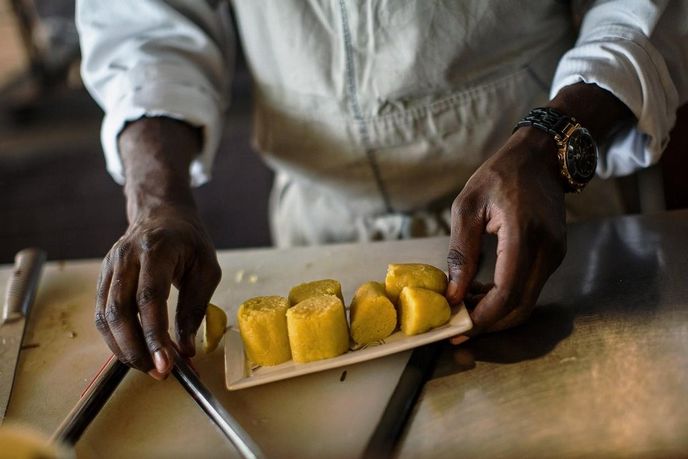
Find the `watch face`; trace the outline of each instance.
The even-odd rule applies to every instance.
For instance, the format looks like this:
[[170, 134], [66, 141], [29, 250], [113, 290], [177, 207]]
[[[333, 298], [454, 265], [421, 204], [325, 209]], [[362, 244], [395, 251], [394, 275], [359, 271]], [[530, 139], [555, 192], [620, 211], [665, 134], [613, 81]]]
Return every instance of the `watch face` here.
[[571, 178], [576, 182], [584, 184], [591, 180], [595, 174], [597, 162], [597, 147], [592, 137], [587, 130], [583, 128], [579, 128], [572, 133], [569, 139], [566, 160], [566, 165]]

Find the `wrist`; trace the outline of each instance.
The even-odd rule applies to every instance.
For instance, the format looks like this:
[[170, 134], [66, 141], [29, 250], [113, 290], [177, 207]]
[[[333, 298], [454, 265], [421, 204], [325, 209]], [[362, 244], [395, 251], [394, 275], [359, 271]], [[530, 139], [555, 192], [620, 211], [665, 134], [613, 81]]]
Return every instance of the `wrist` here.
[[189, 167], [193, 158], [200, 149], [200, 137], [197, 129], [185, 123], [167, 118], [143, 118], [127, 125], [120, 135], [119, 140], [120, 155], [124, 166], [125, 176], [124, 192], [127, 200], [127, 212], [130, 223], [139, 218], [170, 210], [195, 210], [190, 184]]
[[618, 98], [608, 91], [603, 89], [595, 84], [578, 83], [562, 88], [547, 105], [570, 117], [575, 118], [583, 127], [587, 129], [598, 144], [602, 144], [621, 126], [633, 120], [633, 114]]
[[559, 162], [557, 156], [557, 144], [553, 137], [549, 134], [535, 127], [526, 126], [519, 129], [512, 134], [512, 140], [517, 145], [523, 147], [519, 149], [528, 157], [529, 167], [534, 168], [540, 176], [550, 178], [557, 183], [558, 188], [565, 192], [564, 184], [561, 179], [560, 173]]

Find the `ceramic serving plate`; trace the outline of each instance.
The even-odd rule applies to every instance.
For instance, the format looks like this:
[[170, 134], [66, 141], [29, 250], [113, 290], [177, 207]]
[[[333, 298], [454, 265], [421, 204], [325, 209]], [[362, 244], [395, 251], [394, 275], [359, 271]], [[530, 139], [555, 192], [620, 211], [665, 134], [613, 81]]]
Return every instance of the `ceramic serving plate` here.
[[225, 354], [226, 386], [231, 391], [269, 383], [321, 371], [342, 367], [411, 349], [427, 344], [465, 333], [472, 328], [472, 323], [465, 306], [462, 305], [453, 309], [450, 321], [445, 325], [419, 335], [406, 336], [399, 330], [381, 342], [350, 350], [346, 353], [337, 357], [306, 363], [297, 363], [291, 360], [276, 366], [256, 367], [246, 358], [242, 341], [237, 327], [231, 327], [225, 335]]

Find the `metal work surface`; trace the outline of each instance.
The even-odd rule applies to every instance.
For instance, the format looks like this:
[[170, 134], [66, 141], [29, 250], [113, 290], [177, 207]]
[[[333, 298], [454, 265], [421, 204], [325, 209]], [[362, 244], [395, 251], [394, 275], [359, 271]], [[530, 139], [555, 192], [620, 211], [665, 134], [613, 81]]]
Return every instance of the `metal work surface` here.
[[[688, 212], [682, 211], [643, 217], [632, 216], [571, 226], [567, 258], [546, 286], [530, 322], [513, 330], [474, 339], [459, 347], [445, 346], [432, 380], [427, 383], [400, 448], [400, 458], [433, 457], [445, 458], [492, 457], [688, 457]], [[491, 278], [487, 259], [481, 277]]]
[[[426, 385], [399, 450], [400, 457], [648, 457], [680, 457], [688, 452], [688, 211], [644, 217], [628, 217], [574, 225], [570, 228], [568, 257], [547, 286], [530, 322], [514, 330], [474, 339], [458, 347], [445, 346], [432, 381]], [[360, 456], [408, 359], [408, 353], [348, 367], [346, 372], [333, 370], [235, 392], [225, 391], [222, 346], [210, 355], [200, 352], [194, 361], [202, 380], [269, 457], [351, 458]], [[49, 436], [65, 417], [109, 354], [93, 325], [93, 304], [100, 261], [48, 263], [40, 285], [17, 368], [16, 386], [8, 408], [8, 421], [27, 423]], [[171, 377], [161, 383], [137, 372], [129, 372], [77, 446], [79, 457], [237, 457], [237, 453]], [[282, 251], [272, 249], [220, 252], [223, 279], [212, 300], [233, 315], [242, 299], [261, 294], [285, 294], [290, 286], [305, 280], [330, 277], [341, 279], [347, 301], [360, 282], [383, 277], [387, 262], [417, 261], [443, 266], [447, 249], [447, 238], [305, 248]], [[0, 290], [4, 287], [11, 273], [10, 266], [0, 269]]]

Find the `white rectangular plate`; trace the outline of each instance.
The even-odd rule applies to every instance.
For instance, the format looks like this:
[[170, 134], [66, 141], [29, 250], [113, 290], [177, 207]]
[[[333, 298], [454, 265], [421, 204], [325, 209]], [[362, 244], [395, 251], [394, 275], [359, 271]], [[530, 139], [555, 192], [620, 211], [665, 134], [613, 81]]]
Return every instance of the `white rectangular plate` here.
[[470, 330], [473, 325], [464, 304], [454, 309], [449, 322], [445, 325], [419, 335], [407, 336], [400, 331], [394, 333], [380, 344], [370, 345], [357, 350], [352, 350], [338, 357], [306, 363], [297, 363], [291, 360], [276, 366], [262, 367], [251, 369], [251, 364], [245, 357], [243, 344], [238, 330], [234, 327], [230, 328], [225, 335], [225, 353], [226, 385], [229, 391], [242, 389], [303, 375], [345, 366], [377, 358], [407, 350], [464, 333]]

